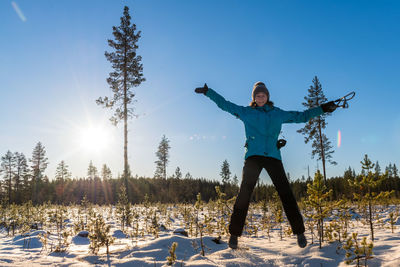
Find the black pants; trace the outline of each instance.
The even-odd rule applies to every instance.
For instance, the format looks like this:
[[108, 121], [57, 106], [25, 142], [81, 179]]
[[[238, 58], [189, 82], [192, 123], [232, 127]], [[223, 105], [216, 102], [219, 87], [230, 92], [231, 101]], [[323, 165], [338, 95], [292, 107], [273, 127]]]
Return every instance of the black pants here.
[[242, 233], [249, 206], [251, 196], [262, 169], [265, 168], [271, 179], [278, 193], [288, 220], [294, 234], [300, 234], [305, 232], [303, 219], [285, 173], [283, 166], [282, 161], [274, 158], [261, 156], [251, 156], [245, 160], [242, 177], [242, 181], [239, 193], [236, 200], [229, 227], [229, 231], [231, 235], [240, 236]]

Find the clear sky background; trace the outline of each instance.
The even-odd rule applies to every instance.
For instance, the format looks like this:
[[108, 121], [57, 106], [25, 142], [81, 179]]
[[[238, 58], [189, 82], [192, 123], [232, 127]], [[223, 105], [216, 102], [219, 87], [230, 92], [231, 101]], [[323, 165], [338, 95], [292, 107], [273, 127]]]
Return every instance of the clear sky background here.
[[[264, 81], [276, 106], [286, 110], [303, 110], [302, 102], [315, 75], [319, 76], [326, 98], [333, 100], [355, 90], [357, 95], [350, 103], [350, 109], [338, 109], [328, 119], [326, 134], [334, 146], [334, 159], [338, 164], [327, 168], [328, 177], [341, 175], [349, 166], [360, 172], [360, 162], [366, 154], [383, 169], [390, 163], [400, 166], [400, 113], [399, 109], [400, 59], [400, 1], [236, 1], [232, 0], [181, 1], [86, 1], [0, 0], [0, 152], [2, 157], [8, 150], [23, 153], [30, 159], [35, 145], [40, 141], [45, 146], [50, 163], [45, 173], [52, 178], [60, 161], [65, 160], [74, 177], [85, 177], [90, 160], [99, 168], [106, 162], [115, 176], [123, 172], [123, 126], [113, 127], [108, 120], [112, 112], [96, 105], [95, 100], [101, 96], [112, 96], [106, 80], [112, 67], [104, 56], [104, 51], [111, 51], [106, 40], [112, 38], [112, 26], [119, 26], [124, 4], [129, 6], [132, 20], [142, 32], [138, 52], [142, 57], [146, 82], [134, 89], [136, 96], [135, 110], [139, 117], [129, 121], [129, 161], [133, 175], [152, 177], [154, 173], [157, 147], [164, 133], [170, 141], [169, 176], [179, 166], [184, 174], [189, 172], [195, 177], [218, 179], [223, 160], [228, 159], [232, 173], [240, 178], [243, 163], [245, 135], [242, 123], [229, 114], [222, 111], [205, 96], [195, 94], [193, 90], [205, 82], [228, 100], [244, 106], [249, 104], [253, 82]], [[307, 175], [307, 166], [312, 174], [322, 164], [311, 158], [311, 144], [304, 144], [304, 137], [297, 132], [304, 124], [283, 125], [283, 134], [289, 143], [282, 150], [283, 162], [292, 179]], [[342, 136], [341, 146], [337, 147], [337, 134], [340, 129]], [[264, 181], [270, 181], [264, 170], [261, 177]], [[97, 140], [103, 140], [96, 149]]]

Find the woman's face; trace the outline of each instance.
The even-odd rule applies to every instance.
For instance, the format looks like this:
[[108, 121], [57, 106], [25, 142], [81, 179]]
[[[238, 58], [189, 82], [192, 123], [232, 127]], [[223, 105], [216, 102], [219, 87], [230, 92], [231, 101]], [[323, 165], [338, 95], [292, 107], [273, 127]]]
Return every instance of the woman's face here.
[[267, 103], [268, 99], [267, 95], [265, 93], [261, 92], [260, 92], [255, 95], [255, 101], [257, 105], [257, 106], [261, 107], [265, 105]]

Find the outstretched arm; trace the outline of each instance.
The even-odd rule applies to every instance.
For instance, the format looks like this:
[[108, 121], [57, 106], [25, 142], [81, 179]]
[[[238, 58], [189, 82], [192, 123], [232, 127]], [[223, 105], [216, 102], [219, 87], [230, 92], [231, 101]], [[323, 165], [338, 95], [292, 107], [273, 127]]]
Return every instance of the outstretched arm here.
[[241, 118], [244, 114], [245, 107], [237, 105], [226, 100], [220, 95], [212, 89], [208, 87], [205, 83], [204, 87], [196, 88], [195, 91], [197, 93], [202, 93], [204, 94], [217, 104], [218, 107], [227, 112], [237, 117], [237, 118]]
[[282, 111], [283, 123], [302, 123], [307, 122], [312, 118], [316, 117], [324, 113], [323, 109], [319, 106], [318, 107], [312, 108], [301, 112], [297, 111], [286, 111], [280, 110]]

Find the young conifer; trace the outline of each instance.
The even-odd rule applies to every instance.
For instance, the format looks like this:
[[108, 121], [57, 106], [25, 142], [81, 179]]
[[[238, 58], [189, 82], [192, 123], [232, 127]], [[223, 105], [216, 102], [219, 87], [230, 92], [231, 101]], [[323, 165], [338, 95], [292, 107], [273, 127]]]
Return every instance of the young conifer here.
[[398, 212], [390, 212], [389, 215], [389, 221], [391, 228], [391, 232], [394, 233], [394, 228], [399, 218], [399, 216]]
[[369, 225], [371, 234], [371, 240], [374, 241], [374, 223], [376, 216], [375, 205], [380, 201], [384, 199], [389, 197], [394, 191], [388, 192], [390, 191], [380, 192], [379, 195], [376, 191], [379, 186], [387, 177], [385, 174], [376, 176], [372, 171], [374, 165], [368, 157], [369, 156], [365, 155], [364, 159], [361, 163], [364, 171], [360, 178], [349, 182], [355, 189], [354, 197], [362, 203], [360, 204], [365, 204], [367, 209], [366, 216], [366, 220]]
[[195, 204], [196, 218], [195, 217], [196, 227], [196, 237], [197, 235], [197, 230], [200, 234], [200, 239], [201, 255], [204, 256], [205, 254], [205, 249], [204, 251], [205, 246], [203, 240], [203, 236], [204, 226], [202, 222], [200, 221], [199, 214], [203, 209], [203, 202], [201, 197], [201, 193], [198, 193], [197, 198], [197, 200]]
[[361, 261], [359, 260], [364, 259], [364, 266], [367, 266], [367, 260], [372, 258], [373, 250], [373, 242], [367, 242], [366, 236], [365, 238], [364, 236], [361, 242], [358, 241], [358, 233], [353, 233], [347, 240], [345, 245], [343, 247], [346, 251], [346, 264], [350, 264], [356, 261], [356, 266], [360, 266]]
[[100, 214], [96, 215], [91, 218], [89, 226], [89, 233], [90, 245], [89, 247], [92, 253], [97, 254], [99, 250], [102, 246], [106, 246], [106, 250], [108, 256], [109, 253], [109, 246], [114, 242], [115, 238], [111, 236], [110, 231], [111, 226], [110, 225], [106, 225], [103, 218]]
[[339, 242], [347, 238], [349, 225], [351, 218], [350, 212], [350, 207], [348, 201], [341, 199], [335, 203], [336, 208], [337, 206], [338, 216], [338, 236]]
[[178, 245], [178, 243], [177, 242], [173, 242], [170, 248], [169, 247], [169, 251], [170, 255], [166, 257], [167, 261], [167, 265], [173, 265], [175, 262], [177, 258], [175, 252]]
[[227, 209], [226, 211], [227, 204], [226, 193], [222, 192], [219, 186], [215, 186], [215, 188], [217, 195], [216, 203], [218, 215], [217, 213], [217, 224], [218, 236], [221, 236], [228, 233], [226, 225], [225, 218], [227, 215]]
[[283, 216], [283, 212], [282, 205], [277, 192], [275, 191], [273, 194], [273, 199], [272, 208], [276, 224], [280, 225], [279, 226], [280, 236], [281, 241], [283, 238], [283, 228], [282, 224], [284, 219]]
[[319, 170], [315, 175], [312, 183], [307, 184], [307, 192], [308, 196], [306, 204], [314, 208], [314, 214], [312, 218], [317, 221], [317, 226], [319, 238], [319, 246], [320, 250], [323, 241], [324, 233], [324, 218], [326, 218], [331, 210], [327, 203], [327, 201], [332, 192], [332, 190], [327, 191], [327, 188], [323, 182], [323, 178]]
[[130, 226], [132, 221], [132, 218], [131, 205], [128, 199], [125, 186], [121, 184], [120, 189], [120, 191], [118, 195], [118, 202], [116, 208], [117, 216], [121, 224], [122, 231], [125, 231], [125, 226]]

